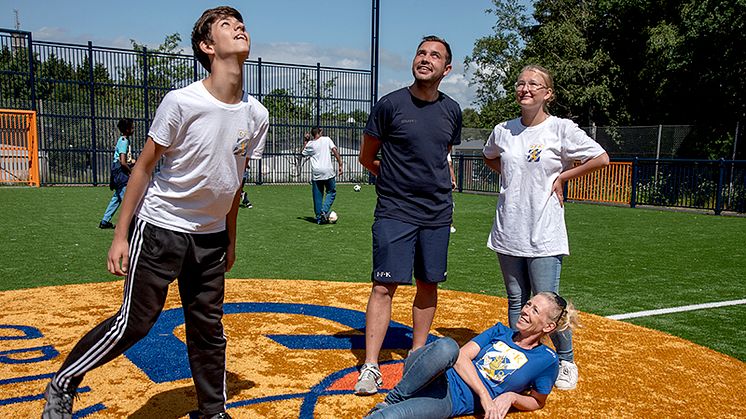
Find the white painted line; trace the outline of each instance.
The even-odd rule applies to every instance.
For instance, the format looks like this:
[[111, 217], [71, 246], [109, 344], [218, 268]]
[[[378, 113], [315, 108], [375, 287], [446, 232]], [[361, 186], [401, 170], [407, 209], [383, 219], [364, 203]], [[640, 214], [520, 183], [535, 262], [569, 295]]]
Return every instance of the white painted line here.
[[700, 304], [683, 306], [663, 309], [639, 311], [630, 313], [607, 316], [608, 319], [620, 320], [643, 317], [674, 313], [721, 307], [746, 304], [746, 299], [737, 300]]

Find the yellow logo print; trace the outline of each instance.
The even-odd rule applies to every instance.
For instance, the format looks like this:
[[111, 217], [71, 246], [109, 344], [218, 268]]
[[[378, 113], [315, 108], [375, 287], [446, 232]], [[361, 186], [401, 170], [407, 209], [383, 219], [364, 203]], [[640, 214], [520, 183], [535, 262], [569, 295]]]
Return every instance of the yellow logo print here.
[[535, 145], [530, 145], [529, 148], [527, 157], [527, 161], [530, 162], [539, 162], [540, 160], [540, 155], [543, 149], [543, 145], [541, 144], [533, 144]]

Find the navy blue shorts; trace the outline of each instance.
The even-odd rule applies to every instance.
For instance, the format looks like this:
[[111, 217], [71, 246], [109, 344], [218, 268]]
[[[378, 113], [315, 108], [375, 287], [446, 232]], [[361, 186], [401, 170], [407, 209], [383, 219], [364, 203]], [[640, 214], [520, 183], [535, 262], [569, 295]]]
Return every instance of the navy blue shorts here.
[[450, 229], [449, 225], [432, 227], [428, 226], [418, 226], [394, 219], [384, 218], [377, 218], [372, 226], [373, 250], [373, 270], [371, 276], [372, 281], [386, 283], [411, 284], [413, 274], [416, 279], [431, 283], [438, 283], [446, 280], [447, 272], [447, 258]]

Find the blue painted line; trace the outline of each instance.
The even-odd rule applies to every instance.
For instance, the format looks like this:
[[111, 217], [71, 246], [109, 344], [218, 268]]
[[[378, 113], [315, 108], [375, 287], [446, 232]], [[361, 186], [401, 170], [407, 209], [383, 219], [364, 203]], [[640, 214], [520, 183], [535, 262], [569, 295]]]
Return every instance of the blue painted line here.
[[100, 403], [91, 406], [80, 410], [73, 414], [73, 419], [77, 419], [86, 417], [92, 414], [106, 409], [106, 406]]
[[41, 338], [43, 334], [37, 328], [29, 326], [17, 325], [0, 325], [0, 330], [5, 329], [11, 329], [20, 331], [25, 334], [22, 336], [0, 336], [0, 340], [23, 340]]
[[49, 379], [53, 377], [55, 373], [49, 373], [45, 374], [30, 376], [26, 376], [14, 378], [0, 380], [0, 386], [3, 385], [40, 380]]

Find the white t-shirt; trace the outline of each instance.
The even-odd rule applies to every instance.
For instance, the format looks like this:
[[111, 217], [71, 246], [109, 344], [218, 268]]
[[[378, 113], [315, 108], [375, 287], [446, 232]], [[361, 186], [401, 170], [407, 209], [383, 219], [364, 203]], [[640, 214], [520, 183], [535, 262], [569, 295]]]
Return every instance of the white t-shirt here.
[[138, 216], [148, 222], [166, 229], [188, 233], [213, 233], [225, 230], [225, 218], [232, 205], [234, 196], [239, 188], [247, 158], [257, 159], [261, 158], [269, 125], [267, 108], [246, 93], [238, 104], [226, 104], [213, 97], [207, 90], [201, 80], [186, 87], [167, 93], [158, 108], [148, 134], [154, 142], [167, 148], [161, 161], [160, 170], [154, 173], [139, 210]]
[[601, 155], [606, 151], [572, 121], [551, 116], [539, 125], [527, 127], [522, 124], [519, 118], [502, 123], [495, 127], [483, 149], [483, 154], [490, 159], [500, 157], [501, 168], [500, 187], [494, 224], [486, 245], [496, 252], [519, 257], [538, 257], [570, 254], [564, 217], [564, 210], [555, 194], [551, 191], [553, 183], [562, 171], [572, 166], [575, 159], [583, 162]]
[[336, 176], [338, 171], [332, 162], [331, 150], [337, 147], [330, 137], [322, 136], [317, 139], [308, 141], [302, 153], [303, 156], [310, 156], [313, 180], [325, 180]]

